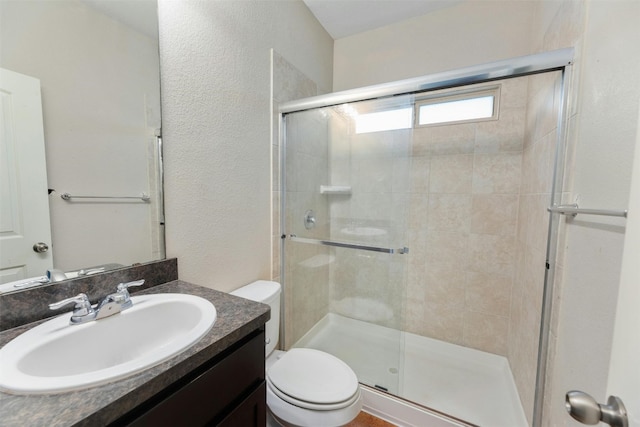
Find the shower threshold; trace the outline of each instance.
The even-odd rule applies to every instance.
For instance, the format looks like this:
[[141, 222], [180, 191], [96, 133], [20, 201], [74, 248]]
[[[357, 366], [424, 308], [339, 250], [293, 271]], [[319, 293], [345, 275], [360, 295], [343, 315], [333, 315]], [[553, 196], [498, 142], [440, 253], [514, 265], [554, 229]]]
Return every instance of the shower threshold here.
[[424, 406], [479, 426], [496, 427], [524, 427], [528, 425], [521, 405], [507, 359], [497, 355], [341, 316], [330, 312], [293, 346], [319, 349], [334, 355], [349, 365], [355, 372], [360, 382]]

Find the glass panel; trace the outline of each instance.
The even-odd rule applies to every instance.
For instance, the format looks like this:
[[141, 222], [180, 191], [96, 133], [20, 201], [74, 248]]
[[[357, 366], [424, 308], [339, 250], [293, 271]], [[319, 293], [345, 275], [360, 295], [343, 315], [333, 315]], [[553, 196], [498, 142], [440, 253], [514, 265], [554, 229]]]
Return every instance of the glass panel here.
[[[403, 306], [406, 286], [406, 256], [359, 249], [358, 246], [397, 250], [406, 246], [406, 220], [407, 216], [411, 129], [357, 133], [357, 119], [379, 109], [375, 102], [361, 102], [345, 107], [339, 106], [295, 113], [286, 116], [286, 201], [285, 205], [286, 233], [302, 238], [349, 244], [357, 248], [325, 246], [308, 241], [287, 240], [285, 246], [285, 278], [290, 300], [286, 345], [310, 347], [332, 353], [350, 365], [362, 383], [398, 394], [404, 314]], [[405, 101], [394, 100], [394, 111], [403, 109], [412, 114], [412, 98], [407, 96]], [[308, 215], [313, 215], [313, 221], [309, 221]]]

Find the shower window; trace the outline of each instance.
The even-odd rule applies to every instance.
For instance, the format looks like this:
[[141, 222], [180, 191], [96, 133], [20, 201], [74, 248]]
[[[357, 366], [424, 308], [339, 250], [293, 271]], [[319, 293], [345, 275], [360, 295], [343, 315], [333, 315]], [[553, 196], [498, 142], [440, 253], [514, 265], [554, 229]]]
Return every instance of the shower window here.
[[[416, 102], [415, 107], [388, 108], [381, 111], [363, 113], [359, 112], [351, 105], [340, 107], [348, 115], [352, 117], [356, 134], [360, 134], [405, 129], [428, 126], [497, 120], [498, 114], [499, 86], [488, 89], [463, 93], [458, 92], [442, 94]], [[414, 124], [414, 109], [416, 119]]]
[[493, 89], [464, 94], [441, 96], [424, 100], [416, 103], [417, 126], [428, 126], [476, 121], [495, 120], [498, 116], [498, 108], [499, 90], [497, 87]]
[[354, 117], [355, 127], [355, 133], [358, 134], [382, 131], [403, 129], [407, 129], [413, 127], [413, 108], [409, 107], [396, 109], [364, 114], [359, 114]]

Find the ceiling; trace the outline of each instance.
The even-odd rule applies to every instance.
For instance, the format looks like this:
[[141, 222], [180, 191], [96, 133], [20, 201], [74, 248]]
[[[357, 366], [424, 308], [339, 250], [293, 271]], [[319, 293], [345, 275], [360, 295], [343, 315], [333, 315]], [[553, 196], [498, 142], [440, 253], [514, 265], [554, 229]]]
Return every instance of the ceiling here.
[[443, 8], [450, 7], [464, 0], [303, 0], [307, 6], [330, 35], [335, 39], [341, 38], [398, 22], [417, 16], [423, 15]]

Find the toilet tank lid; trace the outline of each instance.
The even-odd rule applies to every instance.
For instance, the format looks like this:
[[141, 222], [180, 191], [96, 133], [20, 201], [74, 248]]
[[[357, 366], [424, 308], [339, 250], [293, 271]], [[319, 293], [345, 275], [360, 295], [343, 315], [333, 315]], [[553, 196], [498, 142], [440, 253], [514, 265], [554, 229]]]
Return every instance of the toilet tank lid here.
[[264, 302], [268, 301], [280, 293], [281, 285], [276, 282], [263, 280], [259, 280], [230, 292], [231, 295], [242, 297], [251, 300], [259, 302]]

